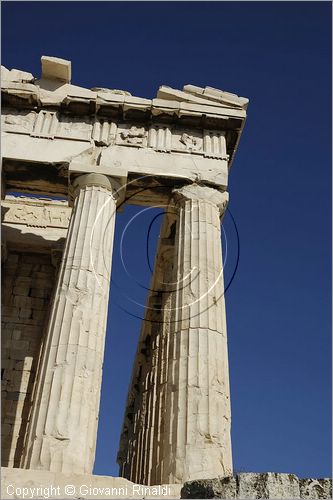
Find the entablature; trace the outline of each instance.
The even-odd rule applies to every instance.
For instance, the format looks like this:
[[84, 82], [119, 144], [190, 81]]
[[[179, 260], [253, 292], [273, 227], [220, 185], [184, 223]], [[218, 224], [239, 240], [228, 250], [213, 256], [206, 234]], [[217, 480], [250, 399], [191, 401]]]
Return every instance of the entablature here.
[[[42, 56], [42, 77], [38, 80], [25, 71], [2, 69], [2, 96], [3, 100], [2, 119], [4, 170], [12, 189], [18, 188], [19, 172], [25, 171], [29, 178], [30, 163], [34, 178], [42, 174], [45, 178], [45, 168], [51, 166], [50, 175], [56, 188], [49, 192], [66, 194], [71, 175], [89, 172], [96, 172], [120, 178], [125, 183], [130, 176], [150, 176], [178, 181], [201, 182], [225, 191], [228, 183], [228, 174], [246, 118], [247, 99], [209, 87], [202, 88], [186, 84], [182, 91], [163, 86], [159, 89], [156, 98], [148, 99], [132, 96], [126, 91], [101, 88], [87, 89], [70, 84], [71, 65], [69, 61]], [[39, 189], [37, 179], [37, 191], [47, 193], [47, 189]], [[41, 184], [46, 186], [42, 179]]]

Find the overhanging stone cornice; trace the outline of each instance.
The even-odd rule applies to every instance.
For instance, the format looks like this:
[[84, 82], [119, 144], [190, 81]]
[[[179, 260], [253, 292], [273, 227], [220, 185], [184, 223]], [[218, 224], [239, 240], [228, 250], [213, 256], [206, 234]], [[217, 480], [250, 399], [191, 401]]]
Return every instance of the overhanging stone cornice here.
[[[42, 61], [43, 70], [41, 79], [37, 79], [30, 73], [14, 69], [10, 71], [2, 67], [2, 100], [4, 108], [40, 113], [42, 111], [53, 113], [58, 117], [60, 122], [73, 119], [84, 122], [88, 116], [90, 120], [106, 120], [134, 124], [138, 127], [151, 124], [167, 124], [174, 127], [186, 127], [195, 130], [210, 130], [221, 131], [225, 134], [229, 169], [232, 162], [246, 117], [247, 99], [233, 94], [208, 87], [202, 88], [191, 85], [185, 85], [182, 91], [165, 86], [159, 88], [156, 98], [150, 99], [133, 96], [127, 91], [101, 88], [88, 89], [70, 84], [71, 65], [69, 61], [43, 56]], [[83, 140], [81, 135], [75, 140]]]
[[[246, 110], [229, 106], [219, 106], [212, 102], [201, 100], [202, 102], [191, 102], [160, 98], [148, 99], [126, 95], [111, 91], [95, 92], [69, 84], [64, 84], [52, 91], [47, 89], [47, 82], [38, 79], [34, 84], [22, 82], [18, 83], [3, 79], [1, 89], [3, 94], [4, 104], [11, 103], [10, 96], [17, 97], [16, 105], [20, 103], [22, 108], [60, 108], [74, 114], [81, 110], [81, 114], [108, 113], [117, 112], [118, 116], [125, 118], [129, 112], [134, 111], [144, 113], [147, 118], [153, 118], [162, 115], [170, 115], [174, 118], [189, 117], [199, 117], [203, 119], [211, 118], [225, 120], [232, 118], [241, 120], [246, 118]], [[73, 104], [82, 105], [74, 108]]]

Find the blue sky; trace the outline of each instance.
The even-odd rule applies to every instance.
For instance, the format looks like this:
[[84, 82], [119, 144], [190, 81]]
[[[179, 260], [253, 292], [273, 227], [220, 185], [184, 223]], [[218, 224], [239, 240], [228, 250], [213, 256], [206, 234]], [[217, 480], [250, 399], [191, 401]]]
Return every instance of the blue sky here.
[[[331, 472], [331, 52], [331, 3], [325, 2], [2, 2], [2, 64], [29, 71], [39, 77], [41, 55], [52, 55], [72, 60], [73, 83], [90, 88], [94, 86], [125, 89], [138, 96], [153, 97], [162, 83], [180, 89], [184, 84], [207, 85], [249, 97], [248, 119], [230, 175], [230, 210], [236, 222], [240, 240], [240, 260], [236, 276], [226, 294], [231, 386], [233, 455], [235, 471], [267, 471], [295, 473], [304, 477], [329, 476]], [[126, 275], [120, 261], [120, 236], [128, 221], [140, 209], [130, 206], [118, 216], [109, 315], [95, 474], [117, 475], [116, 454], [132, 362], [141, 322], [125, 312], [142, 315], [142, 310], [125, 297], [144, 303], [146, 293], [135, 281], [147, 286], [150, 278], [145, 251], [147, 229], [156, 210], [141, 213], [129, 227], [124, 238], [124, 257], [131, 279]], [[228, 241], [227, 277], [232, 275], [237, 255], [236, 236], [228, 214], [223, 222]], [[155, 223], [151, 234], [150, 253], [152, 259], [159, 226]]]

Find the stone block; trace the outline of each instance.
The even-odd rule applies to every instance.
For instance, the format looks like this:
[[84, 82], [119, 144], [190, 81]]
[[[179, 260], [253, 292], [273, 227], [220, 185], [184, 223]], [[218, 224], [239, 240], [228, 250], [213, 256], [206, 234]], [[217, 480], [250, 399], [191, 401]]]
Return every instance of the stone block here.
[[302, 499], [321, 499], [332, 498], [332, 480], [327, 478], [321, 479], [312, 479], [300, 479], [299, 484], [300, 482], [300, 493]]
[[18, 317], [19, 310], [17, 307], [11, 306], [6, 306], [2, 307], [2, 315], [6, 317]]
[[20, 308], [30, 308], [31, 306], [31, 299], [27, 296], [16, 295], [13, 299], [13, 305]]
[[13, 82], [21, 83], [31, 83], [34, 81], [34, 77], [31, 73], [15, 69], [12, 69], [9, 73], [7, 79]]
[[43, 310], [45, 307], [45, 301], [41, 298], [31, 298], [31, 307], [34, 309], [39, 310]]
[[21, 330], [17, 329], [13, 330], [12, 336], [13, 340], [19, 340], [21, 337]]
[[10, 253], [7, 258], [6, 263], [8, 262], [9, 263], [17, 263], [19, 259], [19, 254], [14, 253]]
[[46, 272], [38, 271], [35, 272], [33, 277], [36, 278], [44, 279], [47, 282], [49, 279], [50, 274]]
[[[295, 475], [291, 474], [263, 473], [242, 473], [238, 475], [239, 492], [238, 490], [238, 498], [250, 499], [253, 498], [288, 499], [295, 499], [300, 498], [298, 479]], [[258, 497], [254, 497], [255, 494], [261, 495]]]
[[3, 329], [2, 332], [2, 340], [1, 344], [3, 348], [11, 348], [12, 343], [11, 336], [11, 331], [7, 329]]
[[52, 289], [53, 287], [53, 283], [54, 282], [50, 281], [50, 276], [49, 276], [46, 278], [42, 279], [38, 278], [33, 280], [33, 288], [39, 288]]
[[20, 271], [19, 271], [21, 276], [25, 277], [29, 277], [31, 273], [32, 269], [32, 265], [30, 264], [24, 264], [20, 266]]
[[14, 391], [12, 392], [8, 392], [7, 399], [7, 400], [14, 401], [25, 400], [26, 394], [18, 392], [19, 391]]
[[32, 278], [31, 277], [19, 276], [15, 279], [15, 286], [22, 285], [31, 285]]
[[16, 362], [14, 367], [16, 371], [17, 370], [27, 370], [27, 371], [31, 370], [33, 359], [31, 356], [26, 356], [24, 359], [24, 360]]
[[22, 350], [26, 353], [28, 349], [29, 345], [29, 341], [25, 340], [17, 340], [14, 344], [16, 349], [18, 349]]
[[237, 498], [237, 489], [236, 476], [231, 477], [190, 481], [185, 483], [181, 491], [181, 498], [191, 498], [189, 499], [198, 498], [202, 499], [211, 498], [224, 498], [233, 499]]
[[1, 366], [2, 369], [6, 370], [10, 370], [14, 368], [15, 366], [15, 360], [4, 358], [6, 359], [2, 359]]
[[50, 291], [42, 288], [35, 288], [35, 287], [31, 289], [30, 295], [31, 297], [44, 298], [48, 298], [50, 295]]
[[3, 424], [1, 427], [1, 435], [4, 436], [8, 436], [10, 433], [12, 429], [12, 425], [10, 424]]
[[45, 316], [45, 312], [44, 310], [34, 309], [32, 311], [32, 318], [35, 320], [43, 321], [43, 320]]
[[11, 345], [11, 341], [9, 340], [12, 336], [12, 331], [14, 331], [10, 328], [2, 328], [1, 330], [3, 340], [4, 338], [3, 345], [3, 346], [10, 347]]
[[11, 373], [10, 382], [8, 386], [7, 390], [15, 392], [15, 391], [26, 392], [27, 387], [29, 383], [30, 373], [29, 371], [19, 371], [13, 370]]
[[[10, 449], [11, 443], [11, 435], [9, 434], [5, 435], [4, 435], [1, 441], [2, 441], [2, 448], [5, 449]], [[6, 428], [10, 430], [12, 429], [12, 425], [10, 424], [2, 424], [7, 427]]]
[[22, 319], [30, 319], [32, 315], [32, 309], [30, 308], [20, 308], [19, 313], [19, 318]]
[[305, 498], [320, 499], [332, 498], [332, 480], [327, 478], [323, 479], [299, 479], [295, 474], [271, 473], [241, 473], [232, 477], [211, 479], [190, 481], [185, 483], [181, 491], [181, 498], [222, 498], [227, 499], [231, 498], [244, 499], [301, 499]]
[[8, 348], [6, 348], [6, 349], [2, 347], [1, 351], [2, 359], [3, 360], [12, 358], [11, 354], [11, 350]]
[[23, 350], [19, 349], [12, 349], [11, 354], [11, 358], [17, 360], [17, 361], [26, 359], [25, 358], [26, 354], [27, 353]]
[[57, 80], [61, 81], [65, 83], [70, 83], [71, 77], [71, 63], [70, 61], [54, 57], [46, 56], [41, 56], [42, 72], [42, 79], [53, 80]]
[[13, 287], [13, 293], [14, 295], [27, 296], [29, 295], [30, 285], [18, 285]]

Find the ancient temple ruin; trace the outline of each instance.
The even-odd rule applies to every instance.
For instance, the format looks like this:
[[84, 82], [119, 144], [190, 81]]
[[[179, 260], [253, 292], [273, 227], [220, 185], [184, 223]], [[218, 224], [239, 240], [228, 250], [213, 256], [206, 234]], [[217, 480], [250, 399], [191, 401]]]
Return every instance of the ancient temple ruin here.
[[90, 475], [94, 465], [115, 225], [118, 207], [124, 203], [166, 207], [155, 263], [155, 268], [131, 379], [118, 456], [120, 475], [132, 482], [148, 485], [181, 484], [189, 480], [233, 476], [230, 432], [231, 420], [221, 238], [221, 221], [228, 204], [228, 177], [245, 121], [248, 99], [208, 87], [184, 86], [183, 91], [161, 86], [153, 100], [132, 96], [128, 92], [103, 88], [87, 89], [71, 84], [71, 62], [52, 57], [41, 57], [41, 79], [23, 71], [2, 69], [2, 262], [3, 268], [2, 311], [2, 464], [8, 472], [12, 468], [43, 471], [47, 473]]

